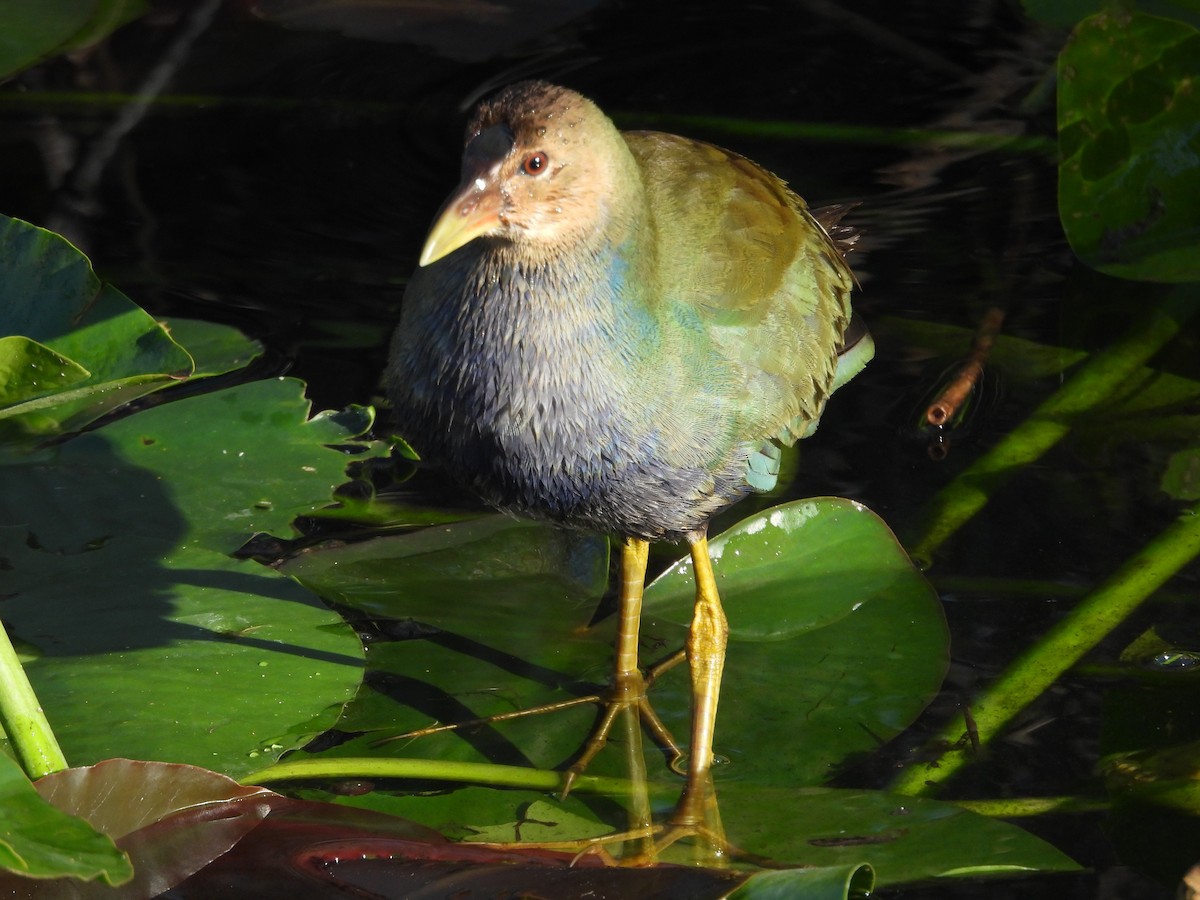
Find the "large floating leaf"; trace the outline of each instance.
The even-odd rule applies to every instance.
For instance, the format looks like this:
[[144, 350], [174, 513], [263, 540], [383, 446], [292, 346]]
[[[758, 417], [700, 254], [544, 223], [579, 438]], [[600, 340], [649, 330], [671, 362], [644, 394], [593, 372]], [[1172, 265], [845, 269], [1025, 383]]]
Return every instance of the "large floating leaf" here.
[[[872, 751], [910, 723], [938, 689], [947, 664], [947, 631], [937, 598], [881, 520], [859, 504], [831, 497], [788, 503], [747, 519], [713, 541], [713, 566], [731, 628], [715, 751], [731, 760], [730, 776], [753, 778], [763, 784], [816, 785], [824, 782], [837, 764], [853, 754]], [[690, 616], [694, 588], [688, 562], [671, 568], [646, 590], [644, 634], [669, 646], [681, 643]], [[673, 729], [685, 729], [691, 689], [682, 667], [667, 674], [656, 689], [656, 705]]]
[[80, 365], [50, 348], [26, 337], [14, 335], [0, 338], [0, 407], [9, 407], [27, 403], [42, 396], [59, 392], [88, 378], [90, 373]]
[[[876, 871], [881, 884], [891, 885], [944, 877], [974, 877], [1078, 870], [1077, 864], [1050, 844], [1016, 826], [943, 802], [865, 791], [812, 788], [765, 787], [751, 780], [718, 781], [716, 794], [720, 815], [734, 848], [727, 861], [752, 871], [763, 860], [779, 867], [850, 867], [866, 864]], [[392, 812], [427, 821], [465, 840], [491, 843], [581, 841], [624, 830], [624, 794], [599, 795], [584, 786], [585, 796], [573, 795], [564, 801], [546, 792], [465, 787], [439, 792], [426, 780], [422, 794], [392, 798]], [[659, 778], [648, 785], [657, 816], [665, 817], [679, 789]], [[669, 847], [660, 858], [666, 862], [694, 862], [695, 849], [685, 841]], [[375, 809], [387, 808], [387, 794], [362, 794], [343, 801]], [[507, 820], [500, 809], [506, 798]]]
[[331, 725], [361, 680], [361, 647], [352, 630], [307, 591], [256, 563], [227, 555], [257, 530], [285, 533], [292, 518], [327, 503], [343, 475], [347, 457], [324, 445], [347, 442], [370, 423], [363, 413], [306, 420], [308, 405], [299, 382], [281, 379], [249, 384], [143, 411], [20, 464], [0, 467], [0, 554], [7, 568], [2, 613], [14, 637], [39, 656], [27, 669], [70, 762], [81, 764], [119, 755], [195, 763], [239, 775]]
[[[171, 333], [112, 286], [102, 285], [85, 257], [60, 236], [15, 219], [0, 216], [0, 431], [0, 441], [12, 448], [81, 428], [123, 404], [186, 378], [225, 372], [244, 365], [261, 352], [259, 346], [227, 326], [179, 320]], [[195, 342], [191, 354], [175, 338]]]
[[0, 439], [10, 442], [26, 437], [45, 436], [81, 427], [118, 406], [189, 375], [195, 370], [192, 357], [152, 318], [113, 287], [101, 284], [85, 257], [60, 236], [15, 219], [0, 218], [0, 335], [23, 337], [43, 345], [74, 365], [72, 371], [86, 370], [88, 377], [48, 379], [39, 366], [18, 374], [21, 390], [7, 389], [27, 399], [0, 410]]
[[6, 0], [0, 7], [0, 78], [10, 75], [54, 54], [61, 53], [97, 42], [113, 30], [143, 11], [146, 5], [142, 0]]
[[[283, 569], [331, 599], [379, 619], [414, 619], [413, 639], [371, 645], [367, 683], [338, 728], [361, 736], [321, 756], [392, 755], [430, 760], [490, 762], [560, 768], [586, 737], [596, 707], [579, 707], [376, 746], [378, 738], [440, 722], [462, 722], [601, 691], [611, 665], [612, 621], [586, 628], [599, 593], [603, 557], [582, 536], [497, 516], [305, 555], [287, 563]], [[753, 516], [712, 542], [714, 565], [732, 630], [716, 749], [732, 763], [717, 770], [719, 795], [725, 778], [748, 788], [721, 796], [723, 814], [743, 822], [757, 815], [783, 829], [795, 815], [776, 803], [764, 809], [750, 788], [820, 784], [850, 755], [873, 750], [912, 720], [936, 690], [946, 666], [946, 630], [937, 600], [881, 521], [856, 503], [828, 498], [791, 503]], [[461, 837], [572, 839], [623, 826], [622, 805], [573, 795], [561, 805], [541, 792], [477, 786], [435, 796], [368, 794], [350, 801], [414, 818]], [[694, 600], [689, 565], [675, 564], [647, 590], [642, 648], [644, 662], [665, 657], [682, 645]], [[651, 701], [676, 734], [685, 734], [691, 705], [685, 666], [668, 671], [651, 689]], [[661, 814], [674, 802], [680, 782], [651, 749], [652, 793]], [[626, 774], [629, 746], [616, 734], [588, 772]], [[546, 815], [521, 811], [542, 801], [556, 804]], [[745, 805], [740, 818], [730, 807]]]
[[[880, 519], [854, 503], [827, 499], [796, 502], [753, 516], [713, 542], [714, 563], [733, 633], [726, 670], [726, 692], [739, 699], [721, 710], [717, 748], [741, 767], [746, 756], [775, 762], [753, 770], [759, 777], [776, 770], [785, 783], [820, 784], [847, 754], [870, 750], [906, 726], [937, 689], [946, 664], [946, 630], [936, 599]], [[372, 648], [373, 689], [360, 697], [339, 727], [349, 731], [400, 732], [435, 722], [489, 716], [597, 691], [604, 684], [611, 664], [612, 620], [585, 629], [598, 596], [596, 556], [579, 537], [543, 526], [495, 517], [306, 555], [288, 563], [283, 569], [328, 598], [379, 617], [410, 618], [448, 633], [426, 640]], [[680, 563], [647, 589], [643, 640], [646, 663], [682, 647], [694, 597], [687, 563]], [[683, 666], [666, 674], [653, 694], [657, 709], [679, 733], [685, 733], [691, 698]], [[419, 741], [404, 752], [467, 759], [486, 759], [460, 733]], [[535, 765], [554, 766], [581, 740], [549, 741], [555, 719], [572, 714], [557, 713], [538, 723]], [[746, 740], [761, 751], [765, 730], [772, 752], [745, 753]], [[502, 729], [523, 729], [519, 721]]]
[[[892, 795], [881, 792], [814, 788], [774, 788], [747, 781], [728, 781], [717, 785], [717, 799], [723, 823], [736, 847], [783, 866], [813, 866], [830, 870], [864, 864], [871, 866], [880, 885], [892, 885], [939, 877], [988, 875], [1078, 870], [1075, 862], [1048, 843], [1011, 824], [965, 810], [950, 803]], [[565, 803], [549, 798], [515, 807], [521, 814], [508, 824], [480, 830], [471, 840], [500, 841], [546, 841], [570, 839], [569, 828], [585, 829]], [[682, 846], [667, 849], [666, 860], [687, 861], [690, 850]]]
[[725, 825], [745, 845], [771, 858], [824, 867], [866, 862], [874, 869], [879, 886], [950, 876], [972, 876], [1077, 870], [1079, 865], [1048, 843], [1015, 826], [942, 802], [898, 796], [872, 791], [764, 788], [735, 781], [717, 790]]
[[4, 812], [0, 827], [0, 868], [31, 878], [73, 877], [79, 879], [101, 879], [110, 885], [126, 881], [133, 875], [129, 861], [107, 836], [40, 796], [14, 761], [0, 752], [0, 808]]
[[164, 325], [170, 335], [190, 353], [196, 365], [192, 378], [225, 374], [245, 367], [262, 354], [262, 346], [258, 341], [248, 338], [236, 329], [221, 324], [185, 318], [171, 317]]
[[[931, 594], [881, 520], [860, 505], [836, 499], [791, 502], [742, 521], [711, 542], [710, 551], [719, 590], [730, 609], [730, 641], [781, 641], [831, 624], [863, 606], [865, 601], [885, 591], [903, 577], [927, 600]], [[688, 627], [695, 594], [689, 559], [668, 570], [647, 592], [647, 612]], [[785, 552], [790, 548], [802, 548], [802, 552]]]
[[235, 847], [172, 892], [172, 897], [271, 900], [314, 896], [396, 898], [464, 896], [534, 896], [548, 900], [570, 900], [581, 897], [681, 897], [716, 900], [721, 897], [833, 900], [864, 896], [872, 884], [870, 869], [855, 864], [757, 873], [692, 866], [613, 867], [596, 856], [513, 845], [491, 846], [452, 842], [397, 819], [367, 812], [275, 797], [269, 817]]
[[[374, 617], [415, 620], [445, 633], [427, 640], [372, 644], [368, 652], [369, 680], [338, 726], [344, 730], [371, 732], [366, 742], [440, 721], [453, 721], [503, 713], [567, 699], [606, 680], [611, 652], [611, 631], [587, 629], [607, 576], [607, 544], [602, 538], [491, 514], [484, 518], [307, 554], [287, 562], [282, 570], [329, 599]], [[499, 761], [553, 767], [573, 752], [593, 713], [586, 707], [571, 713], [516, 722], [509, 727], [529, 733], [530, 743]], [[412, 747], [390, 746], [391, 751], [440, 758], [484, 760], [479, 736], [459, 733], [439, 737]], [[354, 755], [359, 748], [348, 745], [338, 752]]]
[[1200, 102], [1195, 86], [1200, 77], [1200, 32], [1181, 22], [1140, 13], [1104, 12], [1082, 21], [1059, 57], [1058, 123], [1060, 144], [1059, 199], [1061, 217], [1071, 245], [1083, 260], [1106, 273], [1132, 279], [1174, 282], [1200, 280], [1200, 259], [1194, 250], [1200, 243]]

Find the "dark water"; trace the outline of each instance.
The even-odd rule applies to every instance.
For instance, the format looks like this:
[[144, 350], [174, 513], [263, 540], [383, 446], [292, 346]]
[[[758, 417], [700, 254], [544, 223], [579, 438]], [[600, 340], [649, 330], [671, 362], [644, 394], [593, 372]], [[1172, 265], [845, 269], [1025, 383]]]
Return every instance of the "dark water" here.
[[[379, 41], [256, 21], [245, 2], [223, 6], [177, 61], [165, 96], [119, 145], [94, 186], [58, 176], [86, 159], [122, 104], [82, 103], [65, 96], [70, 91], [135, 92], [201, 4], [178, 4], [122, 30], [91, 54], [42, 66], [7, 89], [46, 92], [36, 105], [0, 93], [0, 211], [61, 230], [90, 255], [99, 273], [151, 311], [229, 322], [262, 339], [269, 351], [249, 375], [290, 373], [307, 380], [316, 409], [371, 401], [404, 287], [432, 214], [456, 179], [464, 110], [486, 89], [529, 74], [562, 81], [595, 99], [622, 124], [680, 131], [734, 148], [780, 174], [814, 205], [860, 199], [854, 222], [867, 232], [852, 261], [864, 285], [856, 304], [877, 334], [878, 358], [828, 409], [818, 438], [804, 445], [794, 496], [836, 493], [863, 501], [908, 537], [926, 500], [1029, 413], [1059, 382], [989, 369], [976, 409], [940, 450], [916, 427], [922, 403], [952, 361], [914, 344], [892, 320], [931, 321], [973, 330], [990, 306], [1007, 310], [1004, 333], [1055, 346], [1097, 350], [1118, 338], [1132, 316], [1129, 286], [1090, 272], [1074, 261], [1057, 222], [1054, 161], [1050, 153], [954, 150], [905, 143], [890, 129], [953, 128], [1054, 139], [1053, 91], [1046, 86], [1065, 33], [1038, 25], [1009, 3], [764, 2], [747, 4], [610, 2], [555, 4], [513, 0], [499, 17], [479, 26], [482, 4], [416, 5], [393, 34], [375, 20], [361, 26]], [[930, 576], [1041, 580], [1062, 590], [1036, 593], [942, 589], [954, 637], [954, 664], [944, 693], [904, 742], [842, 778], [845, 785], [883, 786], [894, 764], [1114, 567], [1170, 521], [1178, 506], [1156, 488], [1165, 450], [1135, 441], [1106, 447], [1074, 437], [1007, 483], [988, 508], [937, 554]], [[952, 795], [985, 797], [1102, 794], [1098, 775], [1102, 695], [1096, 678], [1065, 678], [1014, 723], [984, 765], [965, 771]], [[1023, 822], [1096, 871], [1089, 875], [979, 888], [979, 895], [1165, 897], [1167, 874], [1187, 855], [1185, 846], [1132, 851], [1109, 840], [1099, 814]], [[782, 139], [659, 117], [705, 116], [832, 125], [825, 138]], [[1166, 361], [1179, 374], [1197, 376], [1194, 332]], [[1148, 616], [1124, 628], [1125, 643], [1149, 623]], [[971, 887], [958, 884], [935, 896], [970, 896]]]

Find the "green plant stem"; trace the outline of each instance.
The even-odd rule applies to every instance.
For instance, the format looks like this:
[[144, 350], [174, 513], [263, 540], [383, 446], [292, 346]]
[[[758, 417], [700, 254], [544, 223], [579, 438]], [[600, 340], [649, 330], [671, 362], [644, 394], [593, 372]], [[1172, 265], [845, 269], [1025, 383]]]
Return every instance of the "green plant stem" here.
[[[441, 781], [474, 783], [497, 787], [522, 788], [552, 792], [561, 789], [563, 781], [563, 773], [524, 767], [482, 763], [417, 759], [338, 758], [334, 759], [315, 758], [282, 762], [242, 777], [241, 784], [261, 785], [290, 780], [372, 778], [437, 780]], [[581, 775], [572, 783], [572, 793], [587, 792], [624, 796], [633, 793], [633, 785], [626, 779]]]
[[[984, 746], [997, 736], [998, 731], [1135, 610], [1137, 606], [1200, 553], [1200, 504], [1194, 505], [1125, 564], [1108, 581], [1078, 605], [1015, 663], [971, 706], [979, 746]], [[917, 766], [906, 770], [889, 789], [904, 794], [925, 794], [931, 786], [946, 780], [971, 759], [960, 746], [966, 734], [956, 719], [943, 729], [933, 742], [957, 748], [942, 757], [936, 769]]]
[[5, 629], [0, 624], [0, 722], [26, 775], [32, 780], [67, 768], [67, 763]]
[[927, 523], [919, 540], [906, 543], [918, 565], [928, 566], [935, 552], [984, 507], [1003, 478], [1040, 458], [1068, 433], [1076, 416], [1101, 406], [1144, 366], [1148, 360], [1178, 333], [1183, 324], [1200, 308], [1192, 286], [1180, 286], [1168, 292], [1131, 330], [1124, 340], [1089, 357], [1061, 388], [1039, 406], [1033, 414], [963, 472], [934, 498], [922, 520]]
[[1010, 798], [954, 801], [956, 805], [973, 812], [995, 818], [1018, 818], [1049, 814], [1081, 813], [1106, 811], [1111, 805], [1107, 799], [1065, 796], [1058, 797]]

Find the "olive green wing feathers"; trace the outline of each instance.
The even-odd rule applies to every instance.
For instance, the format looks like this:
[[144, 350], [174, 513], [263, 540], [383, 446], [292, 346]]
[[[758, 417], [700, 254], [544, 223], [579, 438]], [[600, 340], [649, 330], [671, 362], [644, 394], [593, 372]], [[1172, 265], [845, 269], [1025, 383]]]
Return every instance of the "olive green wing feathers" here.
[[661, 133], [635, 132], [624, 135], [642, 170], [650, 208], [655, 211], [657, 264], [664, 290], [663, 302], [686, 304], [700, 316], [716, 350], [741, 374], [745, 433], [790, 444], [812, 431], [831, 392], [869, 360], [868, 344], [859, 346], [858, 358], [839, 376], [839, 356], [851, 317], [850, 295], [854, 279], [837, 245], [806, 204], [777, 177], [740, 156], [708, 144]]

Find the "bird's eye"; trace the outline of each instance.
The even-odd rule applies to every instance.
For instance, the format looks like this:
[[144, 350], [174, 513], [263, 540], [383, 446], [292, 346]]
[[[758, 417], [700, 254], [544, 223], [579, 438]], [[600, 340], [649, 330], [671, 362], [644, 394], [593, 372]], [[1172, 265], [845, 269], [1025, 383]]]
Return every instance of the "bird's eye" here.
[[536, 176], [545, 172], [549, 162], [548, 156], [543, 151], [537, 151], [526, 158], [522, 166], [524, 173], [531, 176]]

